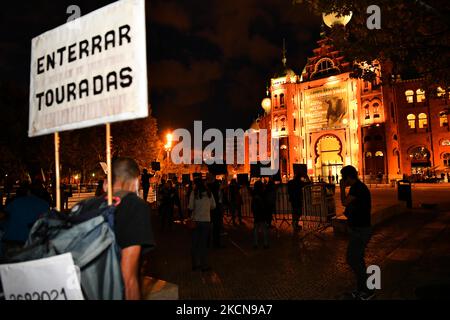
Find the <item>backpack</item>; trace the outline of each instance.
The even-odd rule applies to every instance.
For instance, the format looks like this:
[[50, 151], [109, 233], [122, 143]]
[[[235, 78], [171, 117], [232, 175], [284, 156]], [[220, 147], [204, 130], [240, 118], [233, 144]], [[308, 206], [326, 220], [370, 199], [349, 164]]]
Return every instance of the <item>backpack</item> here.
[[80, 282], [85, 299], [90, 300], [124, 300], [124, 286], [121, 272], [120, 255], [120, 250], [116, 242], [114, 230], [115, 214], [116, 208], [120, 203], [120, 199], [127, 195], [123, 193], [122, 197], [116, 197], [114, 206], [108, 206], [104, 197], [93, 198], [78, 203], [69, 214], [62, 214], [52, 209], [36, 222], [32, 228], [23, 251], [13, 257], [8, 259], [8, 263], [15, 263], [41, 259], [70, 252], [76, 265], [80, 270], [81, 277]]

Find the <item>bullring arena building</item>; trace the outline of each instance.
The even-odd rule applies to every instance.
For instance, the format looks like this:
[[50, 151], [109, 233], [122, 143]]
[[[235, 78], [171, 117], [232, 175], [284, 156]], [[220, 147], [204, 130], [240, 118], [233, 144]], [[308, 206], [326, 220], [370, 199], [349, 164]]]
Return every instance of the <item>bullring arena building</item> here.
[[263, 101], [264, 115], [259, 117], [250, 127], [255, 130], [267, 129], [271, 138], [279, 139], [280, 153], [280, 174], [284, 181], [293, 177], [296, 165], [302, 165], [314, 179], [335, 180], [343, 166], [352, 165], [356, 167], [365, 181], [376, 179], [386, 182], [407, 176], [419, 181], [433, 176], [447, 180], [447, 174], [450, 168], [449, 95], [449, 91], [439, 87], [436, 94], [432, 95], [427, 92], [421, 79], [404, 80], [399, 76], [394, 76], [388, 84], [381, 84], [380, 76], [383, 70], [388, 70], [389, 66], [374, 65], [377, 75], [376, 80], [372, 82], [351, 78], [352, 63], [346, 61], [344, 56], [334, 49], [330, 39], [322, 36], [302, 72], [298, 74], [288, 67], [284, 49], [281, 69], [270, 81], [267, 98]]

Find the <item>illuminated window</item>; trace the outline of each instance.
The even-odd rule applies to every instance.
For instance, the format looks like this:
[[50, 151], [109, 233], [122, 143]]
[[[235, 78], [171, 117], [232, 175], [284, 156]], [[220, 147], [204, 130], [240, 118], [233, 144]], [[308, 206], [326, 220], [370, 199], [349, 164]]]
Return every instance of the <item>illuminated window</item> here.
[[275, 118], [274, 121], [274, 131], [278, 131], [278, 118]]
[[440, 87], [438, 87], [437, 90], [437, 96], [440, 97], [444, 97], [446, 92], [445, 90]]
[[445, 153], [443, 156], [443, 162], [445, 166], [450, 166], [450, 153]]
[[312, 79], [317, 78], [328, 76], [332, 76], [331, 75], [340, 73], [340, 71], [338, 67], [336, 67], [332, 59], [328, 58], [322, 58], [317, 62], [315, 66], [314, 71], [311, 76]]
[[409, 103], [413, 103], [414, 101], [414, 91], [412, 90], [408, 90], [405, 92], [406, 100]]
[[278, 96], [276, 95], [274, 95], [275, 109], [278, 109]]
[[448, 127], [448, 115], [446, 111], [441, 111], [439, 117], [440, 115], [440, 127]]
[[371, 152], [367, 152], [366, 154], [366, 158], [371, 158], [372, 157], [372, 153]]
[[286, 119], [287, 118], [283, 117], [281, 119], [280, 117], [281, 125], [281, 131], [286, 131]]
[[419, 129], [420, 128], [427, 128], [427, 115], [424, 113], [420, 113], [418, 116]]
[[378, 151], [375, 153], [375, 157], [383, 157], [384, 155], [382, 151]]
[[280, 94], [280, 108], [284, 108], [285, 104], [285, 96], [284, 94]]
[[367, 105], [369, 104], [365, 105], [364, 110], [365, 108], [365, 120], [371, 119], [370, 118], [370, 114], [369, 105]]
[[425, 91], [421, 89], [418, 89], [416, 92], [416, 98], [418, 103], [425, 101]]
[[373, 108], [374, 118], [380, 118], [379, 109], [379, 103], [375, 102], [373, 105]]
[[369, 82], [368, 81], [364, 81], [364, 91], [370, 90], [369, 89]]
[[416, 123], [415, 125], [416, 120], [416, 116], [413, 114], [409, 114], [407, 117], [408, 122], [408, 126], [412, 129], [415, 129], [416, 127]]

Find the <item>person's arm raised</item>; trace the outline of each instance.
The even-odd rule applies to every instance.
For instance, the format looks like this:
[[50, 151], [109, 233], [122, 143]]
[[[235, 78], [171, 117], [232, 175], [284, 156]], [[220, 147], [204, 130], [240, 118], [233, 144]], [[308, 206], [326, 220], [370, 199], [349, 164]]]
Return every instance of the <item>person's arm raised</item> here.
[[122, 257], [121, 260], [121, 269], [125, 287], [125, 300], [140, 300], [141, 298], [138, 273], [139, 271], [139, 262], [141, 251], [141, 246], [133, 246], [123, 249], [121, 252]]
[[346, 194], [346, 185], [342, 182], [340, 186], [341, 191], [340, 194], [341, 202], [344, 207], [348, 207], [356, 198], [354, 196]]

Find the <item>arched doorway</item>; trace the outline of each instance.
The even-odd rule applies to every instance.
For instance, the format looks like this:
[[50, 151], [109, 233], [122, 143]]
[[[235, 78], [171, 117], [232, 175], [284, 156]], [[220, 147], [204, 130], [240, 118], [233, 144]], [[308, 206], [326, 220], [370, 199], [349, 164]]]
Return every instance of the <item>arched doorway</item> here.
[[316, 157], [315, 172], [316, 176], [324, 178], [324, 181], [327, 181], [328, 177], [335, 177], [340, 175], [340, 171], [343, 166], [342, 149], [342, 145], [340, 140], [336, 136], [332, 135], [324, 135], [317, 141], [315, 149], [316, 151]]
[[430, 169], [431, 165], [431, 154], [429, 150], [427, 148], [420, 146], [421, 147], [416, 147], [412, 148], [409, 152], [409, 156], [411, 160], [411, 171], [412, 175], [418, 175], [422, 176], [428, 173], [427, 171]]

